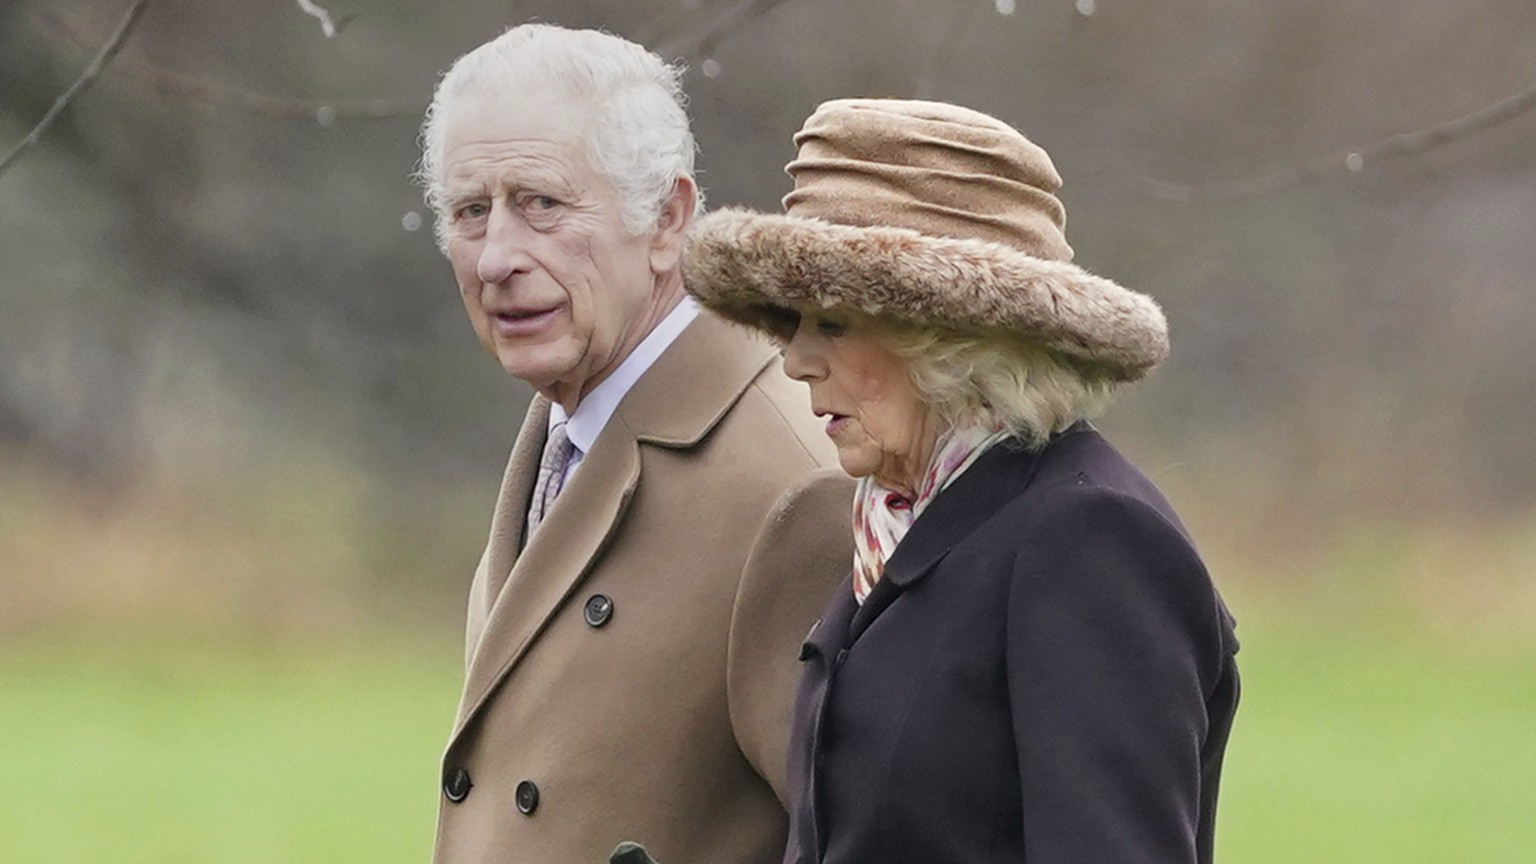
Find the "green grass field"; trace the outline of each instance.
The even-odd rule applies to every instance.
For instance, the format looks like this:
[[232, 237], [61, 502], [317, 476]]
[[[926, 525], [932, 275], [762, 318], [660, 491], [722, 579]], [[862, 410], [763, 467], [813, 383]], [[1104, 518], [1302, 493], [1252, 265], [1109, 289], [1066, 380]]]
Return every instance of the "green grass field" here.
[[459, 670], [453, 644], [385, 643], [379, 646], [296, 643], [255, 646], [206, 641], [169, 642], [142, 635], [68, 640], [56, 637], [0, 644], [0, 862], [11, 864], [285, 864], [289, 862], [425, 862], [430, 855], [435, 820], [437, 761], [455, 708]]
[[1397, 864], [1514, 864], [1536, 860], [1536, 658], [1536, 652], [1523, 649], [1437, 645], [1411, 632], [1362, 632], [1324, 637], [1275, 629], [1245, 633], [1241, 663], [1245, 691], [1227, 761], [1218, 827], [1219, 858], [1229, 864], [1342, 864], [1346, 862], [1393, 862]]
[[[0, 641], [0, 861], [9, 864], [122, 864], [348, 862], [425, 862], [435, 819], [437, 759], [458, 692], [458, 645], [452, 633], [435, 640], [288, 641], [273, 647], [212, 639], [169, 641], [147, 634], [67, 638], [56, 634]], [[1217, 856], [1226, 864], [1343, 864], [1347, 862], [1526, 864], [1536, 855], [1536, 649], [1438, 646], [1401, 629], [1344, 635], [1286, 628], [1278, 617], [1266, 626], [1244, 626], [1244, 700], [1227, 760]]]

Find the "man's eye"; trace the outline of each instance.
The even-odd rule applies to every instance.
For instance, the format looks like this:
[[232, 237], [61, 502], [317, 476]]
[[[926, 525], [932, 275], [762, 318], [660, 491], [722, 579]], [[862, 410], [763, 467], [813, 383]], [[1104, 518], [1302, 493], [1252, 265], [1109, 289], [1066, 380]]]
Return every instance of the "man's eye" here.
[[456, 220], [477, 219], [484, 217], [488, 213], [489, 207], [483, 202], [474, 202], [462, 206], [456, 209], [453, 215]]
[[525, 206], [532, 210], [541, 211], [545, 211], [554, 209], [560, 205], [559, 201], [547, 195], [534, 195], [525, 200]]

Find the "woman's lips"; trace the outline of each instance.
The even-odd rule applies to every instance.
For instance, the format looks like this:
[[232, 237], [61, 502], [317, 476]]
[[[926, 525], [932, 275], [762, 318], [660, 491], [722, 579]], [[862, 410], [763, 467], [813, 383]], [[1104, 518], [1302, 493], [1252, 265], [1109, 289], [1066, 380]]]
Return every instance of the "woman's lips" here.
[[560, 311], [560, 306], [552, 309], [537, 311], [524, 311], [518, 310], [493, 313], [492, 317], [495, 330], [500, 335], [511, 337], [524, 337], [539, 333], [552, 323]]

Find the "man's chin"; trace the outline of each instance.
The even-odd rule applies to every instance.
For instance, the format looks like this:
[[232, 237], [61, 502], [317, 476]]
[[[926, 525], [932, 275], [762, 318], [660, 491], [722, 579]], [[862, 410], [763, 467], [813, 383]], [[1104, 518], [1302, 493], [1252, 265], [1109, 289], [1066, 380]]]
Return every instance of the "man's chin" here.
[[503, 349], [498, 355], [501, 366], [508, 374], [540, 392], [547, 394], [572, 375], [575, 364], [564, 358], [529, 356], [528, 352], [510, 352]]

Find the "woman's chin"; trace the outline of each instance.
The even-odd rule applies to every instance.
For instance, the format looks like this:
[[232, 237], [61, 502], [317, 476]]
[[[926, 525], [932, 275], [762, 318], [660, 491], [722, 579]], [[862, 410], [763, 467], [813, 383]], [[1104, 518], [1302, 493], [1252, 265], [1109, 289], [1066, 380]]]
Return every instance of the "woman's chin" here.
[[878, 468], [878, 464], [872, 464], [865, 454], [855, 453], [849, 454], [840, 450], [838, 456], [839, 463], [842, 470], [852, 478], [859, 479], [872, 475]]
[[839, 447], [837, 451], [837, 464], [842, 467], [843, 473], [857, 480], [876, 473], [880, 468], [880, 460], [869, 458], [869, 454], [855, 449]]

